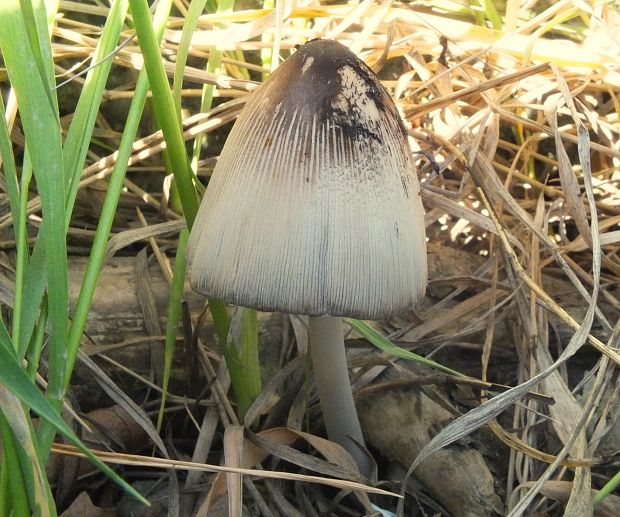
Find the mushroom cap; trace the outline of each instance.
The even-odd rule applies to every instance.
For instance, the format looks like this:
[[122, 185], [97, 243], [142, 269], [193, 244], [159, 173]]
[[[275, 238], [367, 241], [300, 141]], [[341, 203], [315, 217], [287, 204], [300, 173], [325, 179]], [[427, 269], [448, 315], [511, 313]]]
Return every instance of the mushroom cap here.
[[315, 316], [328, 315], [380, 320], [413, 307], [426, 290], [427, 270], [423, 209], [406, 131], [391, 99], [372, 71], [342, 44], [328, 40], [313, 40], [299, 47], [252, 95], [231, 131], [215, 168], [189, 238], [188, 257], [190, 284], [198, 292], [235, 304], [267, 311], [278, 311]]

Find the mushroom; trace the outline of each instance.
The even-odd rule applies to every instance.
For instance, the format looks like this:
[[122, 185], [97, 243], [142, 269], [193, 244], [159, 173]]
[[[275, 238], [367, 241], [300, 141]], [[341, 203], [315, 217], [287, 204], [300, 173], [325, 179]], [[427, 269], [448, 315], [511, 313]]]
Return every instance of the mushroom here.
[[426, 251], [423, 209], [407, 134], [391, 98], [369, 67], [341, 44], [328, 40], [313, 40], [301, 46], [255, 91], [232, 129], [208, 185], [189, 240], [188, 255], [190, 283], [195, 291], [230, 303], [265, 311], [278, 311], [309, 316], [310, 353], [328, 437], [345, 448], [354, 457], [363, 475], [371, 478], [373, 464], [363, 447], [363, 436], [353, 400], [346, 362], [341, 316], [362, 319], [384, 319], [413, 307], [425, 291], [427, 276]]

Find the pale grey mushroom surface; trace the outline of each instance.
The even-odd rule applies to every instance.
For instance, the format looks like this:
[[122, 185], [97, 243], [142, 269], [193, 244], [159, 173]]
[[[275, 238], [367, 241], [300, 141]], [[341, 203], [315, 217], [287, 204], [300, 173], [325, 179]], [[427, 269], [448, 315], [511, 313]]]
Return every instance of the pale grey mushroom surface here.
[[427, 273], [423, 209], [406, 131], [391, 99], [369, 68], [341, 44], [327, 40], [314, 40], [300, 47], [252, 95], [230, 133], [211, 178], [191, 233], [188, 251], [190, 283], [196, 291], [227, 302], [266, 311], [278, 311], [315, 316], [328, 315], [380, 320], [413, 307], [425, 290]]

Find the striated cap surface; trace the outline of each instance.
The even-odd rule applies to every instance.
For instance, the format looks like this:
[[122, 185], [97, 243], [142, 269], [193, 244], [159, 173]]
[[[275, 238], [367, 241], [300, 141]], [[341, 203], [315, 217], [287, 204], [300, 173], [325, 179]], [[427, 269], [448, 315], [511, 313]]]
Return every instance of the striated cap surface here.
[[344, 316], [379, 320], [412, 307], [425, 291], [427, 274], [423, 211], [406, 133], [391, 98], [369, 68], [344, 46], [330, 40], [314, 40], [300, 47], [254, 92], [230, 133], [210, 181], [189, 239], [188, 258], [190, 282], [195, 291], [232, 303], [262, 310], [274, 310], [299, 314]]

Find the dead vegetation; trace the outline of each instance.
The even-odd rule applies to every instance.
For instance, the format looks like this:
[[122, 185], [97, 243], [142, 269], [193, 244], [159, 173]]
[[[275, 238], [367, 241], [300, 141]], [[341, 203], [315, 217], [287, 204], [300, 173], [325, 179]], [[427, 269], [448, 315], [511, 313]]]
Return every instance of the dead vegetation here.
[[[393, 94], [417, 154], [431, 248], [431, 282], [426, 299], [416, 313], [376, 325], [406, 350], [415, 350], [471, 377], [468, 384], [376, 350], [352, 333], [350, 359], [366, 432], [379, 462], [379, 487], [408, 496], [402, 501], [384, 495], [372, 502], [403, 515], [446, 512], [447, 515], [591, 515], [596, 492], [618, 471], [620, 362], [620, 43], [618, 6], [603, 1], [593, 5], [565, 1], [549, 4], [508, 2], [500, 28], [463, 2], [373, 2], [321, 5], [314, 2], [278, 2], [275, 9], [249, 9], [201, 16], [185, 71], [183, 123], [185, 140], [207, 135], [198, 175], [207, 180], [224, 134], [260, 80], [271, 52], [273, 62], [309, 38], [335, 38], [357, 52], [378, 74]], [[136, 143], [75, 380], [74, 405], [94, 447], [106, 451], [106, 460], [119, 465], [132, 465], [123, 473], [128, 480], [138, 479], [164, 509], [185, 513], [194, 505], [200, 516], [227, 490], [232, 515], [357, 515], [371, 508], [365, 496], [344, 498], [360, 481], [348, 459], [328, 442], [314, 436], [322, 433], [312, 388], [305, 385], [305, 363], [297, 358], [308, 341], [303, 323], [298, 317], [264, 316], [262, 334], [265, 390], [243, 422], [237, 421], [233, 400], [228, 400], [228, 380], [216, 340], [204, 319], [201, 299], [189, 293], [162, 434], [154, 426], [160, 397], [162, 324], [177, 234], [183, 223], [170, 201], [169, 183], [162, 163], [163, 137], [147, 120]], [[76, 257], [71, 274], [79, 278], [80, 255], [87, 255], [141, 56], [128, 29], [114, 57], [114, 70], [84, 172], [68, 242]], [[71, 89], [80, 88], [82, 72], [95, 45], [99, 26], [108, 9], [101, 3], [62, 1], [53, 39], [59, 83], [70, 79], [61, 108], [71, 118]], [[97, 488], [101, 478], [83, 466], [57, 467], [59, 504], [69, 505], [77, 492], [65, 487]], [[172, 74], [187, 2], [177, 0], [161, 51]], [[0, 216], [4, 268], [11, 270], [11, 213], [3, 209]], [[215, 85], [216, 104], [208, 113], [195, 113], [202, 83]], [[224, 51], [223, 71], [206, 73], [203, 69], [213, 45]], [[115, 489], [103, 485], [94, 502], [101, 507], [117, 505]], [[620, 502], [612, 494], [596, 510], [601, 516], [620, 514]], [[40, 206], [35, 193], [29, 203], [30, 223], [36, 229]], [[100, 406], [114, 404], [124, 426], [108, 415], [102, 420]], [[194, 464], [226, 465], [228, 474], [212, 474], [217, 468]], [[257, 466], [289, 475], [243, 470]], [[309, 475], [332, 479], [319, 486]], [[0, 294], [12, 288], [7, 278]], [[60, 444], [56, 452], [73, 454]], [[19, 145], [19, 128], [11, 137]]]

